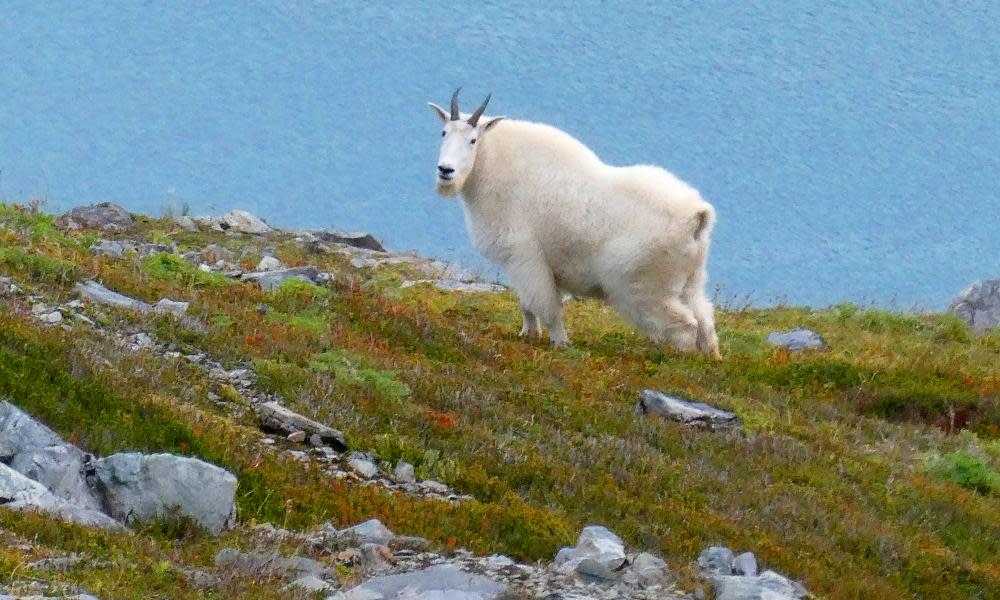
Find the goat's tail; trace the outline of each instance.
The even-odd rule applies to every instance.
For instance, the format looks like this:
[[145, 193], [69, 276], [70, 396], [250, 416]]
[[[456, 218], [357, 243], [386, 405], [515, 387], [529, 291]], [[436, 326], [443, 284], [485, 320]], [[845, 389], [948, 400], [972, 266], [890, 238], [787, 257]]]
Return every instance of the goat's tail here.
[[696, 212], [694, 219], [694, 227], [693, 236], [694, 240], [699, 241], [710, 232], [714, 225], [715, 217], [714, 209], [709, 206], [701, 209]]

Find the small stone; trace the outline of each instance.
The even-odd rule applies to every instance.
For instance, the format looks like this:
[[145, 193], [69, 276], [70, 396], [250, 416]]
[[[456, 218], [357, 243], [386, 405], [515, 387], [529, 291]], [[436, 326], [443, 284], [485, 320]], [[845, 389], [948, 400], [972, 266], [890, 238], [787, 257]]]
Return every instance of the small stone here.
[[262, 234], [273, 230], [273, 229], [260, 219], [251, 213], [238, 209], [234, 209], [222, 217], [220, 225], [223, 229], [248, 234]]
[[689, 425], [704, 426], [712, 429], [732, 426], [739, 423], [738, 417], [733, 413], [707, 404], [674, 397], [655, 390], [647, 389], [641, 392], [640, 399], [636, 406], [636, 411], [642, 414], [652, 414]]
[[190, 216], [184, 215], [174, 217], [174, 223], [183, 230], [187, 232], [197, 232], [198, 230], [197, 224], [195, 222]]
[[63, 317], [60, 311], [56, 310], [49, 313], [43, 314], [38, 318], [44, 323], [52, 325], [62, 322]]
[[256, 270], [259, 272], [277, 271], [285, 267], [279, 260], [272, 256], [264, 256], [258, 264]]
[[293, 581], [285, 586], [285, 590], [302, 590], [311, 593], [317, 593], [330, 591], [334, 588], [325, 581], [314, 575], [308, 575]]
[[444, 495], [448, 494], [450, 491], [447, 485], [434, 480], [425, 480], [419, 483], [420, 489], [426, 492]]
[[810, 349], [813, 350], [824, 350], [826, 346], [825, 342], [819, 334], [807, 329], [800, 328], [785, 333], [773, 332], [768, 335], [767, 339], [772, 345], [782, 347], [794, 351]]
[[173, 314], [179, 316], [183, 316], [187, 311], [189, 307], [189, 302], [179, 301], [175, 301], [165, 298], [163, 298], [156, 303], [153, 307], [154, 312], [165, 314]]
[[370, 519], [357, 525], [344, 529], [338, 533], [338, 537], [352, 542], [358, 544], [372, 543], [386, 545], [393, 541], [396, 535], [377, 519]]
[[369, 457], [362, 453], [354, 452], [348, 457], [348, 462], [354, 471], [363, 477], [369, 479], [375, 477], [378, 473], [378, 467]]
[[416, 481], [414, 465], [401, 460], [395, 467], [393, 474], [396, 481], [402, 483], [412, 483]]
[[750, 576], [754, 576], [758, 575], [758, 566], [755, 555], [751, 552], [745, 552], [736, 556], [733, 562], [732, 570], [735, 575]]
[[306, 439], [306, 432], [300, 430], [292, 433], [287, 436], [287, 438], [290, 442], [297, 443], [303, 443]]
[[735, 557], [729, 548], [721, 546], [712, 546], [702, 551], [698, 558], [698, 565], [704, 571], [711, 574], [726, 575], [731, 575], [733, 562]]
[[101, 240], [100, 242], [91, 246], [91, 251], [98, 255], [107, 256], [113, 258], [119, 258], [124, 254], [125, 248], [120, 242], [112, 240]]

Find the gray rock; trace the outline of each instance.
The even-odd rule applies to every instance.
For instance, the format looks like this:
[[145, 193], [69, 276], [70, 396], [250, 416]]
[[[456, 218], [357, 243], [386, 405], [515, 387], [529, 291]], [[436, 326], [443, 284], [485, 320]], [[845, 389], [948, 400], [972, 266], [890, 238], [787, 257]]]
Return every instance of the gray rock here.
[[467, 282], [451, 279], [437, 279], [433, 280], [408, 280], [403, 282], [400, 287], [406, 288], [421, 284], [430, 284], [442, 290], [452, 292], [493, 293], [503, 292], [507, 289], [503, 285], [481, 282]]
[[0, 462], [0, 505], [8, 509], [22, 511], [36, 511], [79, 524], [106, 529], [122, 529], [121, 525], [115, 520], [103, 513], [85, 508], [57, 497], [50, 492], [41, 484], [29, 478]]
[[706, 573], [722, 575], [732, 575], [733, 562], [735, 558], [732, 552], [729, 548], [721, 546], [712, 546], [702, 551], [697, 560], [699, 567]]
[[717, 575], [708, 577], [716, 591], [716, 600], [798, 600], [807, 596], [808, 592], [800, 585], [779, 574], [772, 571], [766, 571], [759, 576], [752, 577]]
[[948, 312], [954, 314], [970, 325], [975, 333], [985, 333], [1000, 325], [1000, 279], [992, 279], [975, 283], [961, 291], [949, 307]]
[[588, 526], [583, 529], [574, 548], [564, 548], [555, 556], [555, 565], [560, 572], [567, 573], [574, 572], [606, 580], [615, 579], [626, 561], [624, 543], [618, 536], [608, 529], [602, 526]]
[[63, 318], [62, 314], [59, 310], [54, 310], [54, 311], [43, 314], [38, 319], [45, 324], [54, 325], [62, 322]]
[[271, 401], [257, 406], [256, 410], [261, 423], [261, 427], [264, 431], [280, 433], [286, 436], [303, 430], [310, 436], [318, 436], [321, 441], [339, 451], [346, 451], [347, 447], [344, 436], [341, 432], [294, 412], [275, 401]]
[[295, 579], [310, 575], [319, 578], [330, 576], [330, 572], [326, 565], [310, 558], [297, 556], [285, 557], [276, 552], [259, 553], [261, 552], [245, 553], [233, 548], [224, 548], [217, 553], [214, 559], [215, 566], [220, 570], [263, 578], [274, 577], [285, 579]]
[[369, 479], [375, 477], [379, 471], [377, 466], [368, 456], [363, 453], [356, 452], [352, 452], [348, 459], [350, 466], [361, 476]]
[[451, 565], [436, 565], [417, 571], [373, 578], [362, 584], [345, 592], [329, 597], [338, 600], [492, 600], [501, 596], [507, 589], [505, 585], [479, 575], [462, 571]]
[[87, 484], [84, 472], [88, 461], [87, 455], [73, 445], [65, 443], [59, 436], [9, 402], [0, 401], [0, 462], [4, 462], [23, 475], [42, 484], [50, 492], [59, 499], [69, 501], [85, 509], [99, 511], [102, 507], [98, 495]]
[[416, 481], [414, 465], [401, 460], [396, 466], [393, 473], [395, 481], [402, 483], [413, 483]]
[[190, 216], [184, 215], [174, 217], [173, 222], [179, 227], [183, 230], [187, 232], [198, 232], [198, 227], [194, 220]]
[[110, 202], [104, 202], [97, 204], [72, 208], [64, 217], [70, 224], [85, 228], [109, 230], [122, 230], [130, 226], [134, 221], [133, 217], [123, 208]]
[[686, 424], [719, 428], [737, 425], [740, 421], [734, 413], [702, 403], [690, 401], [670, 396], [655, 390], [647, 389], [642, 391], [640, 399], [636, 406], [637, 411], [643, 414], [651, 414]]
[[234, 209], [222, 217], [220, 224], [223, 229], [249, 234], [262, 234], [273, 230], [273, 229], [256, 216], [246, 211]]
[[751, 552], [745, 552], [736, 556], [733, 561], [732, 568], [734, 575], [750, 576], [754, 576], [758, 575], [758, 565], [755, 555]]
[[104, 458], [94, 463], [99, 489], [103, 492], [108, 512], [122, 522], [147, 521], [156, 518], [188, 517], [208, 531], [216, 534], [235, 525], [235, 507], [234, 500], [237, 481], [236, 477], [223, 469], [197, 459], [166, 454], [145, 455], [137, 453], [121, 453]]
[[223, 246], [216, 244], [211, 244], [204, 249], [201, 253], [201, 256], [204, 261], [210, 264], [215, 264], [220, 261], [231, 262], [236, 258], [233, 252]]
[[165, 298], [158, 301], [153, 307], [153, 310], [158, 313], [167, 314], [173, 314], [179, 316], [185, 315], [189, 307], [189, 302], [181, 301], [176, 301]]
[[264, 272], [247, 273], [242, 275], [242, 280], [256, 283], [265, 291], [273, 291], [286, 281], [293, 278], [297, 278], [310, 283], [318, 283], [320, 270], [313, 266], [305, 266], [303, 267], [296, 267], [274, 271]]
[[793, 351], [810, 349], [815, 350], [824, 350], [826, 346], [825, 342], [821, 336], [815, 332], [803, 328], [799, 328], [785, 333], [773, 332], [768, 335], [767, 340], [770, 344], [788, 349]]
[[99, 243], [95, 244], [90, 248], [95, 254], [107, 256], [114, 258], [119, 258], [125, 253], [125, 247], [120, 242], [111, 240], [101, 240]]
[[371, 519], [338, 532], [337, 536], [341, 539], [357, 545], [368, 543], [386, 545], [393, 541], [396, 535], [377, 519]]
[[649, 553], [640, 553], [634, 558], [625, 575], [626, 581], [648, 586], [656, 584], [665, 585], [668, 581], [667, 563], [663, 559]]
[[278, 271], [285, 267], [282, 262], [272, 256], [264, 256], [257, 265], [257, 271], [262, 272]]
[[307, 433], [304, 431], [300, 430], [294, 432], [287, 435], [287, 439], [291, 442], [296, 443], [301, 443], [305, 442]]
[[72, 290], [82, 298], [94, 303], [144, 313], [148, 312], [152, 310], [152, 306], [142, 301], [115, 292], [94, 281], [89, 281], [82, 283], [77, 283]]
[[322, 579], [313, 575], [308, 575], [299, 578], [288, 584], [285, 589], [290, 591], [295, 590], [299, 590], [311, 593], [317, 593], [331, 591], [334, 587]]
[[344, 232], [314, 231], [309, 233], [315, 238], [323, 242], [343, 244], [348, 246], [380, 252], [385, 252], [386, 250], [382, 244], [371, 235], [367, 233], [351, 232]]

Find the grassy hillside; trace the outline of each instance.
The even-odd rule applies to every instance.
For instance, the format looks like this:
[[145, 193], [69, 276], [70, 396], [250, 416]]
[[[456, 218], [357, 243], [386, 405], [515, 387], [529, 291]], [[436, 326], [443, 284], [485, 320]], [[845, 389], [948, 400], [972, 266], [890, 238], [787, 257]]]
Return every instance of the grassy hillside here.
[[[14, 296], [0, 298], [0, 393], [78, 444], [100, 455], [124, 449], [161, 450], [204, 457], [237, 473], [240, 529], [217, 539], [161, 527], [133, 535], [88, 532], [44, 519], [0, 511], [0, 536], [34, 540], [53, 551], [83, 550], [109, 559], [105, 565], [63, 573], [24, 573], [25, 551], [10, 543], [0, 550], [0, 585], [29, 575], [81, 582], [94, 594], [117, 597], [200, 597], [183, 570], [208, 567], [219, 546], [251, 544], [250, 526], [260, 521], [301, 529], [329, 520], [341, 526], [375, 515], [397, 532], [426, 536], [441, 545], [548, 560], [586, 524], [606, 524], [636, 547], [657, 550], [690, 588], [698, 582], [691, 564], [701, 549], [715, 543], [754, 551], [763, 565], [802, 580], [811, 591], [826, 598], [992, 598], [1000, 590], [1000, 330], [977, 338], [957, 319], [942, 315], [897, 314], [842, 305], [827, 309], [722, 307], [717, 318], [724, 361], [716, 362], [651, 346], [597, 301], [568, 301], [566, 322], [575, 347], [562, 351], [517, 339], [520, 317], [513, 293], [448, 293], [423, 284], [404, 288], [408, 264], [355, 270], [345, 255], [311, 253], [285, 233], [260, 237], [182, 231], [169, 219], [140, 218], [131, 230], [115, 234], [61, 231], [48, 216], [0, 204], [0, 274], [51, 302], [65, 301], [74, 282], [95, 277], [114, 290], [154, 303], [160, 297], [190, 301], [192, 321], [103, 310], [101, 327], [140, 329], [184, 351], [204, 351], [228, 365], [253, 367], [265, 389], [280, 394], [290, 407], [344, 431], [352, 448], [376, 450], [380, 460], [412, 462], [419, 476], [442, 481], [476, 500], [452, 504], [324, 479], [316, 471], [259, 451], [255, 421], [208, 399], [212, 394], [239, 405], [234, 390], [220, 389], [197, 367], [117, 347], [93, 327], [47, 328], [31, 318], [28, 305]], [[103, 257], [87, 249], [99, 237], [177, 243], [179, 253], [223, 244], [249, 267], [268, 245], [286, 265], [311, 264], [335, 275], [329, 285], [286, 284], [274, 292], [200, 271], [174, 255]], [[729, 432], [703, 431], [640, 416], [632, 409], [644, 387], [719, 405], [740, 415], [743, 427]], [[828, 351], [791, 352], [773, 348], [764, 340], [769, 332], [807, 326], [827, 339]], [[280, 595], [278, 584], [260, 581], [232, 594]]]

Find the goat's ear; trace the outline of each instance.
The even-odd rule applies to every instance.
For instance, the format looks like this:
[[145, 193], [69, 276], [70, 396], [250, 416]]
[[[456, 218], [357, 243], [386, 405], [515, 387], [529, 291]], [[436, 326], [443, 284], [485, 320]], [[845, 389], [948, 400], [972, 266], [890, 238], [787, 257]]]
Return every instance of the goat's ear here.
[[496, 117], [492, 117], [488, 119], [482, 127], [482, 131], [487, 131], [494, 127], [498, 123], [506, 118], [505, 116], [498, 116]]
[[432, 102], [428, 102], [428, 104], [437, 114], [442, 123], [446, 123], [449, 119], [449, 115], [444, 109]]

